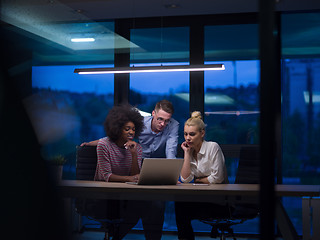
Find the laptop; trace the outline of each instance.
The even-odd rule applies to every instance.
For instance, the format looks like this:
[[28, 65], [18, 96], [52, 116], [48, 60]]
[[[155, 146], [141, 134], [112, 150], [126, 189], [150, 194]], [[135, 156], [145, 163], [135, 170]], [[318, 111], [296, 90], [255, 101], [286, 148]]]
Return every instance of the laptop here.
[[127, 182], [131, 184], [146, 185], [176, 185], [178, 181], [183, 163], [184, 159], [178, 159], [156, 158], [145, 158], [143, 161], [142, 167], [140, 172], [140, 176], [138, 182], [132, 183], [134, 182]]

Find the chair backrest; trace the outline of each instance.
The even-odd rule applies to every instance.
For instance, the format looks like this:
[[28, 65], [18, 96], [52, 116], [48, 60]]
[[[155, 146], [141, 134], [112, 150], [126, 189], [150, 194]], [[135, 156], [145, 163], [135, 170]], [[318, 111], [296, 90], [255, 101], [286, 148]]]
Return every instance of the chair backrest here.
[[94, 177], [96, 169], [97, 161], [97, 157], [96, 146], [82, 146], [84, 147], [77, 146], [76, 157], [76, 179], [79, 180], [94, 180]]
[[241, 148], [240, 152], [238, 170], [236, 175], [235, 182], [237, 184], [259, 184], [260, 182], [260, 155], [259, 146], [255, 145], [251, 146], [246, 146]]
[[[235, 180], [235, 184], [260, 184], [260, 153], [258, 145], [253, 145], [251, 146], [243, 146], [240, 150], [239, 162], [238, 169]], [[259, 200], [256, 196], [254, 197], [246, 197], [239, 199], [239, 203], [235, 204], [235, 209], [233, 213], [233, 218], [240, 219], [251, 219], [257, 217], [259, 213]]]
[[[117, 200], [91, 199], [79, 198], [75, 198], [75, 206], [76, 210], [79, 214], [84, 216], [88, 216], [99, 221], [101, 220], [105, 224], [108, 218], [109, 224], [114, 223], [110, 220], [115, 220], [116, 224], [120, 219], [118, 210], [120, 202]], [[82, 146], [84, 147], [77, 146], [76, 155], [76, 180], [89, 180], [93, 181], [96, 169], [97, 161], [97, 155], [96, 146]]]

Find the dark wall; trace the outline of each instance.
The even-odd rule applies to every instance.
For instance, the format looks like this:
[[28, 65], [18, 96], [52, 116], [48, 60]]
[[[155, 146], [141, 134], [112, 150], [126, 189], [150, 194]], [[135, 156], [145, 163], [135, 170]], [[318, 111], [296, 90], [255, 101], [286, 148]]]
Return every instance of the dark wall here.
[[1, 203], [2, 207], [2, 234], [8, 233], [9, 239], [67, 239], [66, 231], [64, 231], [64, 216], [63, 209], [57, 194], [54, 190], [54, 185], [47, 173], [47, 167], [40, 154], [40, 147], [22, 102], [23, 98], [31, 92], [31, 70], [28, 66], [28, 62], [31, 61], [32, 51], [23, 47], [24, 43], [22, 38], [13, 32], [8, 32], [7, 27], [1, 23], [0, 29], [1, 37], [0, 43], [1, 49], [0, 90], [0, 126], [1, 138], [0, 142], [1, 150], [1, 165], [2, 199]]

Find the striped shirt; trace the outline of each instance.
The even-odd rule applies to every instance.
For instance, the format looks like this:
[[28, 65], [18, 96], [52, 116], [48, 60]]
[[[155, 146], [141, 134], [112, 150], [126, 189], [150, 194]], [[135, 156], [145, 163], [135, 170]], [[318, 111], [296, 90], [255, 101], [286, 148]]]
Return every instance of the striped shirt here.
[[[132, 160], [132, 156], [129, 150], [119, 147], [112, 141], [107, 137], [106, 137], [99, 140], [97, 147], [97, 157], [98, 157], [96, 170], [94, 180], [101, 181], [109, 181], [110, 176], [113, 174], [124, 176], [129, 176], [131, 171]], [[137, 144], [137, 148], [138, 162], [139, 167], [141, 170], [142, 154], [142, 148], [140, 144]]]

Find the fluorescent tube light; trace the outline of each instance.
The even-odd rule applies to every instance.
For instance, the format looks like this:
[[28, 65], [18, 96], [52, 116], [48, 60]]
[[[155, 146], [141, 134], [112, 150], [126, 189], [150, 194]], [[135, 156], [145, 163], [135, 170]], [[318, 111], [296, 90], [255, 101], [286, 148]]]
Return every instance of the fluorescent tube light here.
[[206, 65], [187, 65], [165, 66], [159, 66], [137, 67], [127, 67], [105, 68], [82, 68], [76, 69], [75, 68], [74, 73], [83, 74], [107, 74], [132, 73], [153, 72], [165, 72], [192, 71], [198, 71], [219, 70], [225, 70], [225, 66], [222, 64], [208, 64]]
[[209, 112], [205, 112], [205, 115], [231, 115], [235, 115], [239, 116], [241, 115], [256, 114], [260, 114], [260, 111], [242, 111], [237, 110], [235, 111], [223, 111]]
[[72, 38], [71, 41], [74, 42], [93, 42], [96, 40], [93, 38]]

